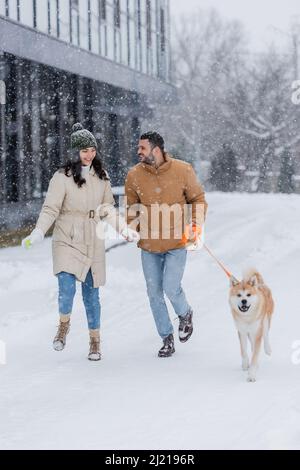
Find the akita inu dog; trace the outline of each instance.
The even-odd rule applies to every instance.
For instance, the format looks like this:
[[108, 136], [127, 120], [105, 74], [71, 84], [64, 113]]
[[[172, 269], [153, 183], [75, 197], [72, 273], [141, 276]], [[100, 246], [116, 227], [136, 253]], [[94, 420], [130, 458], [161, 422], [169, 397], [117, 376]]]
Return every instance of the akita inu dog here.
[[[271, 323], [271, 319], [274, 309], [274, 303], [270, 289], [266, 286], [262, 277], [254, 268], [246, 272], [241, 283], [233, 278], [230, 283], [230, 290], [229, 301], [239, 337], [241, 347], [242, 363], [243, 370], [248, 370], [248, 382], [255, 382], [258, 365], [258, 361], [262, 340], [264, 340], [264, 349], [266, 354], [271, 355], [271, 349], [268, 336]], [[250, 341], [252, 349], [252, 356], [250, 365], [247, 350], [247, 341], [248, 337]]]

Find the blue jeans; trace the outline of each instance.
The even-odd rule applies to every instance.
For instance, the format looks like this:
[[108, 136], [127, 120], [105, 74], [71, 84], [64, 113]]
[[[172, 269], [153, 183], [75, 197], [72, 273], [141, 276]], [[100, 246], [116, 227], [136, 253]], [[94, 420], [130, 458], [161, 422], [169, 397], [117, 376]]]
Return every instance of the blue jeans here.
[[[82, 295], [87, 317], [88, 325], [89, 329], [100, 329], [100, 322], [101, 308], [99, 298], [99, 288], [94, 288], [91, 270], [87, 274], [86, 280], [82, 284]], [[59, 302], [59, 311], [61, 315], [66, 315], [72, 313], [73, 302], [76, 290], [76, 279], [75, 275], [64, 272], [62, 272], [57, 275], [59, 287], [58, 304]]]
[[164, 294], [168, 297], [177, 315], [184, 317], [189, 312], [190, 308], [181, 285], [182, 280], [186, 263], [187, 253], [186, 249], [170, 250], [164, 253], [152, 253], [142, 250], [142, 263], [144, 275], [147, 286], [147, 291], [151, 308], [158, 332], [161, 338], [166, 338], [168, 335], [173, 333], [173, 327], [169, 317], [167, 306], [165, 301]]

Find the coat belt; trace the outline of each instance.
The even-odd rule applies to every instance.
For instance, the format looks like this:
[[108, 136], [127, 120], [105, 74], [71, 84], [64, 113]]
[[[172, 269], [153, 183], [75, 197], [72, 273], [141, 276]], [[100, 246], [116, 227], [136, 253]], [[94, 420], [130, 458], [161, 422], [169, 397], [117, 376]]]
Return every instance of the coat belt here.
[[[75, 211], [62, 211], [61, 214], [63, 216], [67, 216], [75, 218], [79, 218], [83, 219], [84, 225], [83, 230], [84, 232], [82, 237], [85, 245], [93, 245], [94, 241], [94, 237], [96, 236], [96, 223], [101, 220], [99, 216], [95, 210], [91, 210], [87, 212], [79, 211]], [[75, 224], [76, 226], [76, 221]]]
[[87, 212], [74, 210], [70, 211], [67, 211], [65, 210], [61, 212], [61, 215], [65, 215], [78, 217], [79, 216], [83, 218], [91, 219], [95, 219], [99, 220], [99, 215], [97, 215], [97, 211], [93, 209]]

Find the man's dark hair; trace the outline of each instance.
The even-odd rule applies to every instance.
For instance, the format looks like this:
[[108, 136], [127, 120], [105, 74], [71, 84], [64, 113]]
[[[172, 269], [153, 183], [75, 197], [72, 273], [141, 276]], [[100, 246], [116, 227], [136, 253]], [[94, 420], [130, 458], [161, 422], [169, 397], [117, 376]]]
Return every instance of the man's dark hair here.
[[139, 138], [142, 140], [148, 140], [152, 147], [152, 148], [159, 147], [163, 154], [165, 153], [164, 144], [165, 146], [164, 140], [162, 136], [156, 132], [151, 132], [153, 131], [145, 133]]

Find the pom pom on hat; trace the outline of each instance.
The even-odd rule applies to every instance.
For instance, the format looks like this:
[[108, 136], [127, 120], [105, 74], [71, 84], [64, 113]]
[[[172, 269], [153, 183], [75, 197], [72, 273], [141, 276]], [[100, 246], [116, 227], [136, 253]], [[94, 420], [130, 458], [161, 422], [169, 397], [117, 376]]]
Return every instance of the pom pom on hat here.
[[72, 131], [73, 133], [84, 129], [83, 125], [80, 123], [75, 123], [72, 127]]

